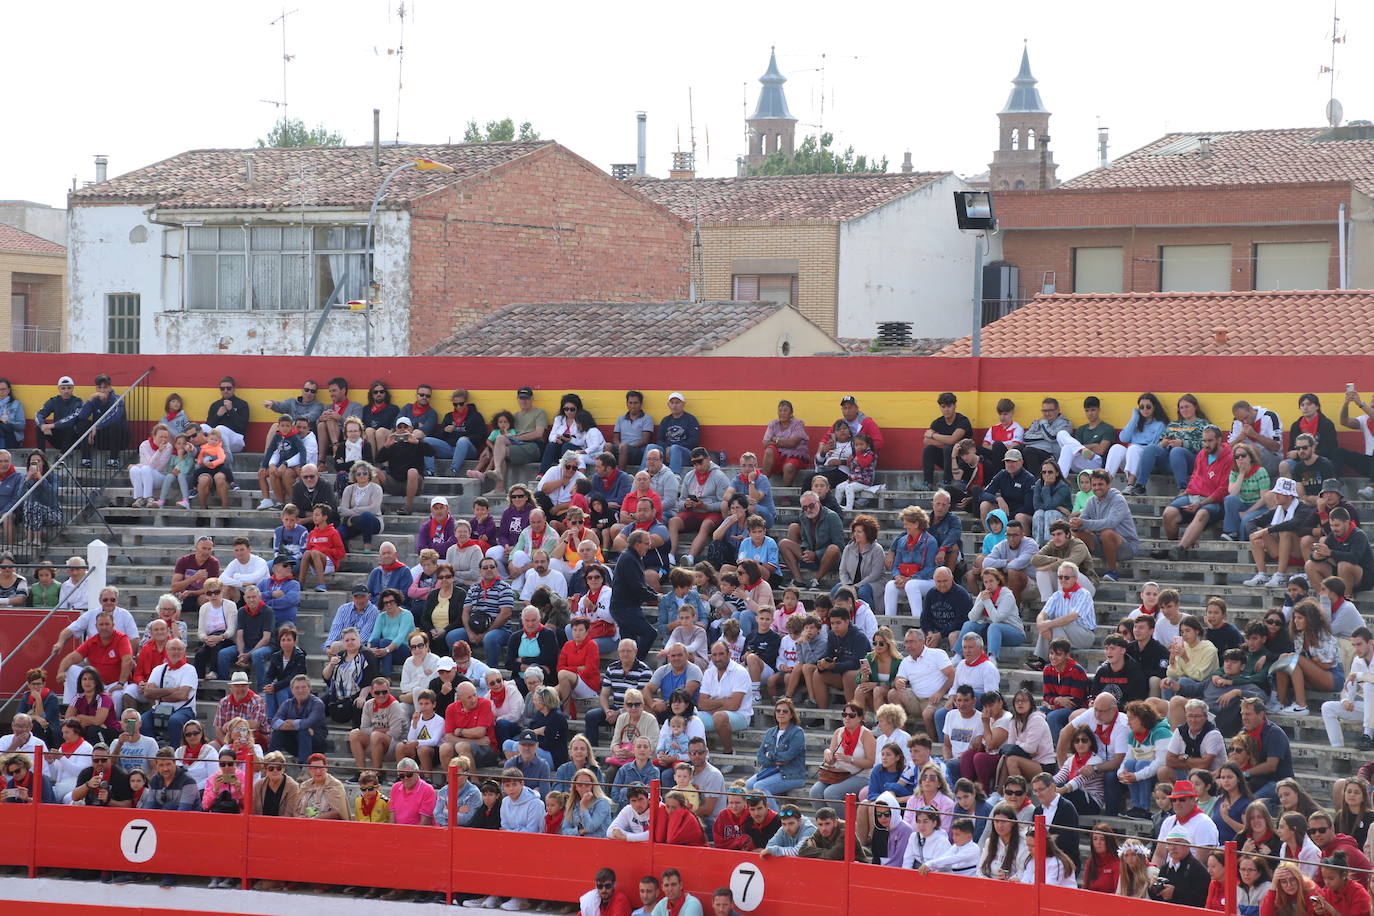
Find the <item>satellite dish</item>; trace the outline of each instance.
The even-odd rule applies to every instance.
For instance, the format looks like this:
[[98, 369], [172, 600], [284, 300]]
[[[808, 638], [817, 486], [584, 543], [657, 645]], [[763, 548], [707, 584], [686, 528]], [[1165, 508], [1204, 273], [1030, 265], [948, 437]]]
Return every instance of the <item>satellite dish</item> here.
[[1343, 119], [1343, 107], [1339, 100], [1332, 98], [1328, 102], [1325, 108], [1325, 112], [1328, 122], [1331, 127], [1338, 127]]

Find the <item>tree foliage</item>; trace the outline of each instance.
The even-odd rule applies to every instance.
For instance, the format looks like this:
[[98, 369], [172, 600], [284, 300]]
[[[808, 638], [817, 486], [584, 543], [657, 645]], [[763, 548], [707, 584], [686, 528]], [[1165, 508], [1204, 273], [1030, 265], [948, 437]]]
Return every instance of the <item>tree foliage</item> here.
[[527, 121], [520, 123], [518, 130], [512, 119], [508, 117], [501, 120], [490, 120], [486, 122], [485, 129], [479, 127], [475, 119], [469, 121], [464, 134], [464, 142], [506, 142], [516, 140], [523, 142], [540, 140], [540, 134], [533, 129], [531, 122]]
[[826, 132], [819, 135], [807, 135], [790, 155], [780, 150], [768, 155], [764, 160], [750, 166], [749, 175], [841, 174], [852, 173], [886, 173], [888, 164], [887, 156], [871, 161], [864, 155], [855, 155], [852, 145], [839, 154], [831, 148], [834, 139], [832, 133]]
[[265, 139], [261, 138], [257, 140], [257, 147], [293, 147], [344, 146], [344, 138], [341, 133], [328, 129], [322, 124], [318, 124], [313, 128], [307, 128], [302, 120], [297, 118], [284, 117], [277, 122], [268, 133]]

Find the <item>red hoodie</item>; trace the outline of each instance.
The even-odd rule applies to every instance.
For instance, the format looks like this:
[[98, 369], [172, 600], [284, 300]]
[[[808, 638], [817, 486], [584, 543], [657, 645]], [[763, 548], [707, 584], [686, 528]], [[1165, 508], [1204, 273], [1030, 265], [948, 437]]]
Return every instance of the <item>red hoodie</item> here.
[[317, 551], [323, 553], [333, 561], [336, 570], [340, 568], [346, 552], [345, 546], [336, 528], [332, 525], [327, 525], [320, 528], [314, 528], [308, 533], [305, 549]]
[[656, 842], [688, 846], [706, 846], [706, 840], [699, 818], [687, 808], [680, 808], [668, 813], [665, 805], [660, 804], [653, 822]]
[[[1370, 870], [1371, 864], [1368, 858], [1361, 850], [1352, 836], [1345, 834], [1336, 834], [1328, 845], [1319, 847], [1322, 857], [1330, 856], [1338, 849], [1344, 850], [1348, 865], [1353, 868], [1365, 870]], [[1317, 886], [1324, 887], [1324, 883], [1321, 871], [1319, 868], [1313, 879]]]
[[745, 831], [745, 826], [750, 819], [747, 810], [736, 816], [727, 806], [716, 815], [713, 828], [713, 835], [715, 846], [721, 849], [732, 849], [751, 851], [755, 848], [752, 840]]

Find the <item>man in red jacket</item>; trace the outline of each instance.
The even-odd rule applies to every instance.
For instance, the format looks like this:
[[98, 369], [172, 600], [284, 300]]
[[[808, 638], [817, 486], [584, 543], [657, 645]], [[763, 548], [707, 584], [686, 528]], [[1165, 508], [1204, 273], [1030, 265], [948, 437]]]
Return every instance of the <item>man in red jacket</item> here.
[[1179, 536], [1179, 527], [1186, 520], [1188, 524], [1177, 547], [1169, 551], [1153, 551], [1151, 555], [1157, 559], [1171, 558], [1178, 559], [1199, 540], [1213, 518], [1222, 512], [1224, 499], [1228, 493], [1229, 477], [1233, 462], [1230, 446], [1224, 441], [1222, 432], [1216, 426], [1208, 426], [1203, 433], [1203, 448], [1196, 457], [1193, 472], [1185, 491], [1164, 510], [1161, 518], [1166, 539], [1173, 539]]

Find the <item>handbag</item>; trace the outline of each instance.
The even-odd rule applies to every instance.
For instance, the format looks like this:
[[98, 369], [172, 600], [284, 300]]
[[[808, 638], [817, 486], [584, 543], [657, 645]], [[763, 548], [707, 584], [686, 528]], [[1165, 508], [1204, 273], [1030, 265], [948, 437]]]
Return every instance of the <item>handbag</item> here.
[[1016, 744], [1007, 742], [999, 747], [999, 752], [1002, 757], [1018, 757], [1027, 759], [1031, 759], [1029, 753]]
[[817, 775], [817, 780], [824, 785], [832, 785], [840, 783], [850, 778], [853, 774], [827, 764], [823, 764], [818, 768]]
[[616, 625], [613, 622], [597, 619], [592, 621], [588, 631], [588, 638], [594, 639], [607, 638], [615, 638], [617, 631]]

